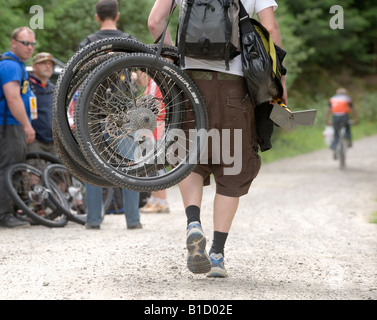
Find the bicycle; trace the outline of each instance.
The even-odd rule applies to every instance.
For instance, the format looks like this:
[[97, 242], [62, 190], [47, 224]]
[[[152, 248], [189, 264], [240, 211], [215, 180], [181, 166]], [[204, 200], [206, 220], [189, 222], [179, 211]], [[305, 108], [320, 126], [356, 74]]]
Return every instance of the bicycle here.
[[342, 171], [346, 168], [346, 155], [348, 147], [350, 142], [348, 138], [347, 137], [347, 125], [351, 125], [353, 121], [346, 119], [342, 119], [337, 125], [338, 135], [339, 135], [337, 144], [336, 145], [334, 152], [334, 157], [339, 160], [339, 166]]

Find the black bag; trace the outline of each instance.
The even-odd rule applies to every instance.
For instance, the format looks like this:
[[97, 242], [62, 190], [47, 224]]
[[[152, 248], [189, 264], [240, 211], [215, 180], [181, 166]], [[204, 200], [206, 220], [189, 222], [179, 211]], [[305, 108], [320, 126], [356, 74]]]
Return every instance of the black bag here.
[[229, 61], [240, 53], [239, 28], [238, 20], [239, 18], [239, 0], [208, 0], [204, 1], [198, 0], [187, 0], [182, 2], [179, 26], [177, 34], [177, 41], [179, 53], [181, 57], [181, 65], [184, 66], [184, 56], [200, 59], [211, 60], [225, 60], [226, 70], [229, 70]]
[[258, 21], [251, 19], [240, 2], [240, 22], [241, 48], [242, 62], [245, 81], [248, 92], [256, 107], [255, 110], [256, 128], [260, 150], [263, 152], [272, 148], [271, 139], [273, 133], [274, 125], [273, 121], [269, 118], [272, 108], [270, 101], [283, 97], [283, 87], [281, 83], [281, 76], [286, 74], [286, 69], [281, 65], [286, 54], [284, 50], [273, 44], [268, 32]]
[[283, 93], [283, 87], [281, 81], [281, 76], [286, 74], [286, 69], [281, 65], [286, 54], [284, 50], [274, 44], [268, 32], [259, 22], [254, 19], [250, 18], [241, 2], [240, 4], [240, 21], [241, 43], [242, 50], [241, 50], [243, 70], [248, 90], [248, 91], [256, 106], [282, 97]]

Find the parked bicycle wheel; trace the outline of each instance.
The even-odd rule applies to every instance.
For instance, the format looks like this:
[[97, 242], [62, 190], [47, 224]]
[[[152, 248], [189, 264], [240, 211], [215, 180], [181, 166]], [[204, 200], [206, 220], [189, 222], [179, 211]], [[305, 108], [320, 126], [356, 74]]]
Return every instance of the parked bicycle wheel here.
[[[54, 163], [61, 163], [59, 157], [47, 152], [41, 151], [28, 151], [26, 155], [26, 163], [30, 165], [32, 165], [36, 167], [40, 170], [42, 171], [48, 165]], [[35, 165], [36, 161], [37, 163], [39, 162], [40, 164]]]
[[49, 227], [61, 227], [65, 226], [68, 220], [64, 213], [55, 206], [52, 199], [56, 199], [61, 205], [65, 205], [65, 198], [58, 188], [47, 189], [43, 184], [41, 171], [34, 167], [24, 163], [11, 165], [7, 170], [5, 179], [8, 192], [18, 209], [22, 211], [22, 213], [37, 223]]
[[61, 210], [62, 210], [69, 220], [81, 224], [85, 224], [86, 220], [86, 199], [85, 184], [71, 174], [65, 166], [60, 164], [50, 164], [45, 169], [42, 176], [44, 185], [50, 190], [58, 188], [64, 196], [66, 201], [61, 203], [57, 198], [53, 197], [51, 199], [56, 206]]
[[[208, 127], [205, 105], [200, 93], [190, 78], [179, 68], [163, 59], [157, 59], [156, 56], [145, 54], [130, 54], [112, 58], [98, 66], [89, 76], [81, 86], [76, 102], [75, 115], [76, 136], [81, 150], [89, 163], [108, 180], [121, 187], [138, 191], [161, 190], [176, 184], [189, 174], [193, 170], [199, 159], [201, 151], [205, 149], [207, 141], [206, 137], [201, 137]], [[139, 87], [136, 93], [132, 90], [129, 82], [132, 75], [141, 75], [152, 78], [161, 93], [161, 99], [145, 94], [145, 86]], [[152, 172], [160, 172], [153, 176], [148, 176]], [[160, 131], [157, 138], [155, 133], [157, 129]], [[162, 126], [157, 122], [163, 122]]]

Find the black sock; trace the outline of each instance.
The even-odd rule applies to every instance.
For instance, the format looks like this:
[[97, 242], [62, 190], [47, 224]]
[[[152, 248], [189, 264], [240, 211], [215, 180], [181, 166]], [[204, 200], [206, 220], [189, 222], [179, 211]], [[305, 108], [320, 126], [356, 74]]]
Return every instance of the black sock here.
[[209, 256], [212, 253], [219, 254], [217, 253], [221, 253], [224, 257], [224, 251], [225, 243], [227, 239], [228, 233], [214, 231], [213, 241], [212, 246], [209, 252]]
[[199, 207], [194, 205], [191, 205], [187, 207], [185, 211], [186, 213], [187, 221], [187, 225], [191, 223], [191, 222], [198, 221], [200, 224], [200, 209]]

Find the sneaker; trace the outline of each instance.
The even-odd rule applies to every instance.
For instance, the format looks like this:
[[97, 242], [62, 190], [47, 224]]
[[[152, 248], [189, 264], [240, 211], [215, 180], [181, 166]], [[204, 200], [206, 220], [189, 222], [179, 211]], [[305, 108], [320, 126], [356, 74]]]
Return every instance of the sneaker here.
[[211, 269], [209, 273], [208, 272], [207, 277], [211, 277], [222, 278], [228, 277], [228, 274], [224, 266], [224, 258], [223, 254], [219, 253], [218, 254], [212, 253], [211, 254], [209, 258], [210, 258], [211, 265]]
[[166, 204], [163, 205], [158, 203], [152, 203], [148, 202], [144, 207], [140, 208], [140, 213], [170, 213], [170, 210], [168, 205]]
[[17, 218], [12, 214], [6, 214], [0, 221], [0, 225], [4, 227], [9, 228], [23, 227], [30, 226], [30, 223], [26, 221]]
[[205, 249], [206, 245], [206, 239], [203, 232], [202, 228], [199, 222], [193, 222], [188, 225], [187, 230], [187, 238], [186, 243], [188, 251], [187, 266], [190, 271], [194, 273], [205, 273], [209, 272], [211, 268], [211, 264], [207, 253]]

